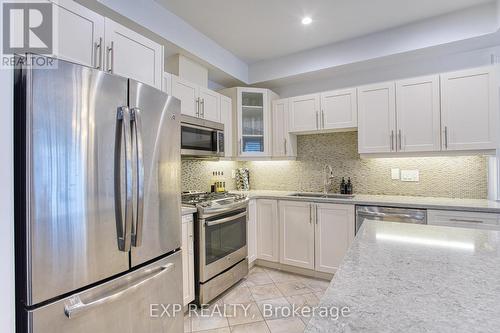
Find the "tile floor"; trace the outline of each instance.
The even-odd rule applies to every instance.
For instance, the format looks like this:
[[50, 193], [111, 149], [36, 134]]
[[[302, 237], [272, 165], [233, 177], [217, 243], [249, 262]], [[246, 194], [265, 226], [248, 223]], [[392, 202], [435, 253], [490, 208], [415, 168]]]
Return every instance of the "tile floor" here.
[[[312, 278], [262, 267], [253, 267], [246, 278], [220, 296], [207, 310], [213, 316], [201, 317], [194, 313], [185, 315], [185, 332], [219, 333], [262, 333], [266, 332], [273, 333], [298, 333], [304, 330], [309, 318], [299, 317], [284, 317], [278, 312], [269, 316], [269, 310], [265, 318], [264, 305], [268, 304], [275, 308], [298, 306], [316, 306], [330, 283], [329, 281]], [[229, 315], [224, 316], [213, 308], [216, 303], [219, 309], [223, 309], [225, 304]], [[239, 303], [247, 308], [246, 315], [244, 310]], [[230, 306], [236, 304], [239, 306]]]

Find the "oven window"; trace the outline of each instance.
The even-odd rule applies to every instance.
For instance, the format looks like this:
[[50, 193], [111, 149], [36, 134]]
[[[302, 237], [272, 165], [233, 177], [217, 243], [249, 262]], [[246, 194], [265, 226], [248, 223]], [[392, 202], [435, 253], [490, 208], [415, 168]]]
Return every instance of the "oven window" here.
[[216, 151], [216, 144], [214, 138], [214, 132], [211, 130], [205, 130], [186, 126], [182, 126], [181, 135], [181, 149], [190, 149], [210, 151]]
[[205, 244], [206, 262], [207, 265], [225, 257], [246, 245], [246, 216], [242, 216], [234, 220], [210, 226], [205, 226], [205, 236], [206, 246]]

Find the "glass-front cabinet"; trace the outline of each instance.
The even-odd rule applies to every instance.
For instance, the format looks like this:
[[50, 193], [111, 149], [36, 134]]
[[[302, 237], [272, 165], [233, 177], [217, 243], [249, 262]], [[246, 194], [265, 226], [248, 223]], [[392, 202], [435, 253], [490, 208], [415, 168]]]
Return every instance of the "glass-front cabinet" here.
[[223, 90], [222, 93], [232, 98], [233, 104], [233, 138], [235, 138], [233, 148], [233, 152], [235, 156], [246, 157], [270, 157], [272, 154], [272, 139], [271, 135], [272, 129], [271, 118], [271, 101], [278, 98], [276, 94], [267, 89], [237, 87]]

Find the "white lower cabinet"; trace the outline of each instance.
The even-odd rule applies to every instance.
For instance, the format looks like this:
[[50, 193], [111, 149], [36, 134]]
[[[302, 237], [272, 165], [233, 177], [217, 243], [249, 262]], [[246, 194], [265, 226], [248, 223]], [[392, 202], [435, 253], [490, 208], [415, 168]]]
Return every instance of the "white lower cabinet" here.
[[279, 208], [280, 246], [280, 263], [310, 269], [314, 269], [314, 240], [313, 209], [313, 204], [308, 202], [286, 201], [279, 201]]
[[355, 236], [355, 210], [353, 205], [335, 204], [325, 204], [315, 203], [315, 270], [320, 272], [335, 273], [342, 261]]
[[427, 213], [428, 224], [431, 225], [465, 228], [479, 229], [500, 230], [500, 214], [477, 212], [455, 211], [432, 210], [428, 210]]
[[248, 262], [251, 263], [257, 259], [257, 212], [256, 200], [250, 200], [248, 208], [247, 239]]
[[195, 296], [194, 283], [194, 236], [194, 226], [193, 215], [183, 215], [182, 218], [182, 242], [181, 246], [182, 250], [182, 258], [183, 280], [183, 301], [184, 305], [186, 305], [194, 300]]
[[277, 200], [259, 199], [256, 202], [257, 224], [257, 258], [273, 262], [279, 262], [279, 230], [278, 207]]

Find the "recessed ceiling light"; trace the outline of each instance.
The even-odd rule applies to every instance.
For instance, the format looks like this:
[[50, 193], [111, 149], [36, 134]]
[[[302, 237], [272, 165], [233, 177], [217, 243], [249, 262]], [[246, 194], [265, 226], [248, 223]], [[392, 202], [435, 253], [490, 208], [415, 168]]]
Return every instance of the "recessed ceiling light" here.
[[304, 17], [301, 22], [302, 22], [303, 25], [310, 25], [308, 24], [312, 23], [312, 19], [309, 17]]

